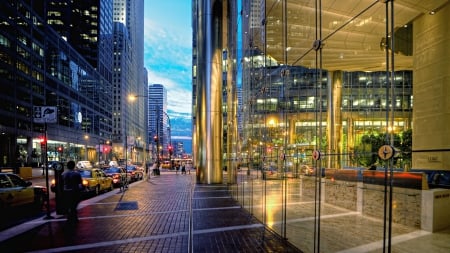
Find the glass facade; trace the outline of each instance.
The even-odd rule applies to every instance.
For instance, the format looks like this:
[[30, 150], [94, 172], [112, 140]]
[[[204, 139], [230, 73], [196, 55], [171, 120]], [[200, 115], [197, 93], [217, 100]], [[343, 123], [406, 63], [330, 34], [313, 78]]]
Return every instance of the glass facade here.
[[[240, 106], [238, 116], [242, 121], [239, 136], [232, 141], [237, 151], [225, 148], [224, 163], [233, 164], [238, 173], [228, 173], [233, 194], [240, 204], [269, 228], [305, 252], [402, 252], [441, 251], [445, 249], [432, 243], [428, 236], [430, 232], [449, 242], [450, 218], [438, 218], [448, 212], [449, 194], [448, 138], [443, 133], [449, 115], [439, 114], [443, 107], [436, 107], [438, 101], [444, 101], [429, 85], [446, 95], [448, 64], [448, 32], [444, 32], [450, 10], [448, 1], [427, 1], [423, 2], [399, 1], [265, 1], [244, 1], [237, 22], [242, 25], [240, 59], [236, 60], [242, 83]], [[425, 38], [432, 44], [421, 43]], [[431, 117], [438, 114], [441, 120]], [[437, 174], [440, 180], [432, 180]]]
[[39, 140], [44, 134], [45, 125], [34, 121], [34, 106], [51, 106], [57, 108], [57, 123], [47, 124], [47, 154], [49, 160], [63, 160], [70, 159], [95, 161], [98, 154], [99, 143], [111, 139], [112, 113], [110, 90], [110, 83], [59, 35], [44, 22], [44, 3], [35, 1], [2, 1], [0, 5], [0, 59], [1, 101], [0, 111], [2, 116], [0, 122], [2, 132], [0, 153], [3, 158], [1, 166], [11, 166], [37, 165], [43, 162]]

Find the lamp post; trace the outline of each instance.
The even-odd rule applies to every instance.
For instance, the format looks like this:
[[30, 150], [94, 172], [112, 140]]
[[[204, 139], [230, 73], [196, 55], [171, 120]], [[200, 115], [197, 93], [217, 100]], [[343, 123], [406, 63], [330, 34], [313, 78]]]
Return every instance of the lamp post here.
[[86, 135], [84, 135], [85, 143], [86, 144], [85, 147], [85, 161], [89, 160], [88, 159], [88, 141], [89, 137], [86, 133]]
[[[127, 165], [128, 161], [128, 143], [127, 128], [127, 124], [126, 126], [127, 121], [126, 119], [124, 124], [125, 124], [124, 128], [125, 134], [125, 144], [126, 148], [125, 153], [125, 166]], [[130, 94], [127, 97], [127, 99], [129, 102], [133, 102], [139, 98], [142, 97], [149, 97], [145, 95], [138, 95]], [[145, 144], [144, 147], [146, 146]]]

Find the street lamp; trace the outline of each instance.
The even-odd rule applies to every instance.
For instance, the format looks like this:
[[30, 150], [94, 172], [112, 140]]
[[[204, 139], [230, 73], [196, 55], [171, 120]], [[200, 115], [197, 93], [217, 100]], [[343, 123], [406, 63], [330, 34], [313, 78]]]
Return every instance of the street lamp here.
[[89, 137], [86, 133], [86, 135], [84, 135], [85, 143], [86, 144], [85, 147], [85, 161], [89, 160], [88, 159], [88, 141]]
[[[127, 125], [127, 121], [125, 118], [128, 115], [125, 115], [124, 118], [124, 123], [125, 141], [125, 168], [127, 167], [128, 161], [128, 142]], [[138, 98], [143, 97], [148, 97], [144, 95], [139, 95], [129, 94], [127, 97], [127, 99], [129, 102], [133, 102], [137, 100]]]

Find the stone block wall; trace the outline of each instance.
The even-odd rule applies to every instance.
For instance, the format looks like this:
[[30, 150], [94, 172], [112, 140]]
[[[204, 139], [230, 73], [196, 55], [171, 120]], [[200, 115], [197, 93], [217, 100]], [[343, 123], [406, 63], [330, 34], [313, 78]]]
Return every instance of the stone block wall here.
[[326, 180], [325, 185], [325, 202], [330, 204], [354, 211], [358, 210], [357, 209], [357, 182], [352, 182], [336, 180]]

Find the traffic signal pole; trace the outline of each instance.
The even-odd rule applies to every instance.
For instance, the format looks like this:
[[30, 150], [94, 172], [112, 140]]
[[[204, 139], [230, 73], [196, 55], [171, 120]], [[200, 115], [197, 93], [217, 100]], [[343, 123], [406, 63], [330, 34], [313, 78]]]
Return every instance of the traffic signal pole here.
[[44, 139], [45, 140], [41, 141], [41, 147], [43, 154], [44, 164], [45, 168], [46, 186], [47, 189], [46, 194], [46, 207], [47, 211], [46, 216], [44, 219], [51, 219], [55, 218], [51, 216], [50, 213], [50, 200], [49, 193], [50, 189], [49, 184], [49, 175], [48, 160], [47, 149], [48, 151], [47, 131], [47, 124], [45, 121], [44, 126]]

